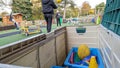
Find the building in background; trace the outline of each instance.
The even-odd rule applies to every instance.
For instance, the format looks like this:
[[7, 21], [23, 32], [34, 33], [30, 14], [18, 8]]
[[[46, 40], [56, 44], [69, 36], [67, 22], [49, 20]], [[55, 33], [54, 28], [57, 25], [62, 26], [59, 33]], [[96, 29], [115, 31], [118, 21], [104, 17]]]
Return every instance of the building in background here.
[[[10, 25], [14, 25], [14, 23], [10, 21], [9, 20], [10, 16], [9, 15], [5, 15], [7, 16], [2, 17], [2, 25], [6, 26]], [[13, 17], [17, 23], [18, 21], [19, 25], [23, 20], [22, 18], [22, 14], [20, 13], [13, 13]]]

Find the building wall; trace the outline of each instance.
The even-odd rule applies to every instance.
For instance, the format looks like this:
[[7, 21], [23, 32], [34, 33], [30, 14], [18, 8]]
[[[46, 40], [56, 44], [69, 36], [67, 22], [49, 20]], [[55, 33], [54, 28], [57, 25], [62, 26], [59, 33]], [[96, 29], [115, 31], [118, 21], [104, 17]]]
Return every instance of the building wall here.
[[2, 22], [4, 23], [1, 23], [5, 26], [9, 25], [13, 25], [13, 23], [9, 21], [9, 17], [7, 16], [6, 16], [2, 18]]

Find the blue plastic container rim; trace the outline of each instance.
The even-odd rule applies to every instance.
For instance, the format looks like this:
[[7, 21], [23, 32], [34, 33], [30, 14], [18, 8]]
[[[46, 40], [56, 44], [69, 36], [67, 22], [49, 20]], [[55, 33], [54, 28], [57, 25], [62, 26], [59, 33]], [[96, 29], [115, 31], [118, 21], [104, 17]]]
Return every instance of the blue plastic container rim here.
[[[70, 51], [64, 63], [64, 65], [71, 67], [82, 68], [88, 68], [88, 66], [82, 66], [74, 64], [70, 64], [69, 61], [70, 57], [73, 51], [74, 52], [78, 50], [78, 48], [77, 47], [73, 47]], [[90, 51], [95, 50], [97, 52], [95, 52], [97, 55], [97, 59], [99, 60], [98, 64], [99, 64], [98, 68], [105, 68], [102, 60], [102, 57], [98, 48], [90, 48]]]
[[65, 67], [57, 66], [53, 66], [50, 68], [63, 68]]

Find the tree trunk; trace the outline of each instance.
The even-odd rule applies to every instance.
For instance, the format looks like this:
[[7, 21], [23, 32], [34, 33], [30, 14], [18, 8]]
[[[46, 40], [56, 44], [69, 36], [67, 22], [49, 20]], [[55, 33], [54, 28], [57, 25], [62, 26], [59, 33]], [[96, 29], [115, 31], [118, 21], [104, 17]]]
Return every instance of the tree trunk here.
[[66, 17], [66, 7], [67, 1], [65, 0], [64, 8], [64, 12], [63, 19], [67, 18]]

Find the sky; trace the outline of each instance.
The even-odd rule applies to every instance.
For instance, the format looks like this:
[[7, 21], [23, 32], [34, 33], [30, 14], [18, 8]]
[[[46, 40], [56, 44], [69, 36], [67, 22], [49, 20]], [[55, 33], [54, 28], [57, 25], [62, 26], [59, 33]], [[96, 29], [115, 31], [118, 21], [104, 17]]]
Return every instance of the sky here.
[[88, 1], [92, 8], [95, 8], [95, 6], [102, 2], [105, 2], [106, 4], [106, 0], [72, 0], [76, 3], [74, 4], [78, 4], [76, 5], [81, 7], [83, 2], [86, 1]]

